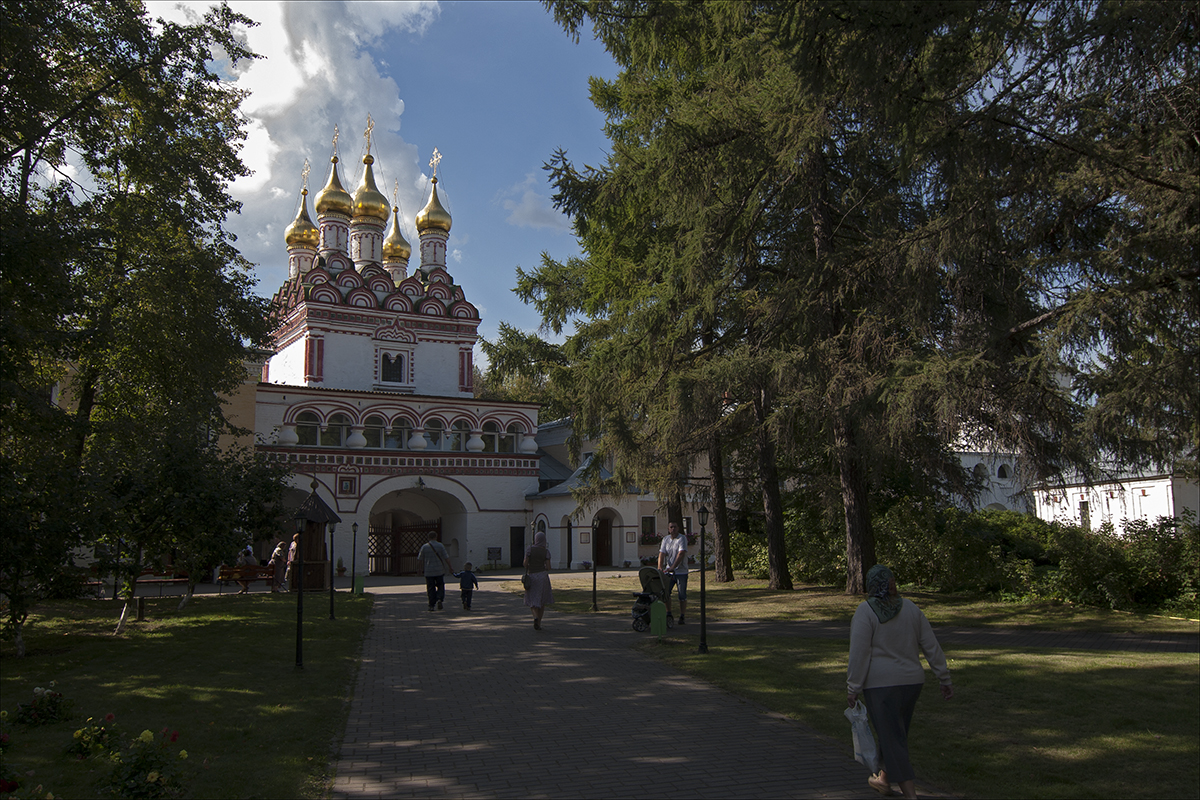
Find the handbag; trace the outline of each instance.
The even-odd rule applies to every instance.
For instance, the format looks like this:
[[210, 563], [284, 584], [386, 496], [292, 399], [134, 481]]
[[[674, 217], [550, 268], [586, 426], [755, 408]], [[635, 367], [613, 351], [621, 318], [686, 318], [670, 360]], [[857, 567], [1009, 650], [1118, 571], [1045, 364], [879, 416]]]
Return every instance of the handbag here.
[[521, 581], [524, 589], [527, 591], [531, 588], [531, 578], [528, 572], [526, 572], [521, 576]]
[[867, 767], [872, 774], [876, 774], [880, 768], [878, 752], [874, 736], [869, 726], [867, 710], [860, 699], [853, 709], [849, 708], [844, 709], [844, 714], [851, 724], [855, 760]]

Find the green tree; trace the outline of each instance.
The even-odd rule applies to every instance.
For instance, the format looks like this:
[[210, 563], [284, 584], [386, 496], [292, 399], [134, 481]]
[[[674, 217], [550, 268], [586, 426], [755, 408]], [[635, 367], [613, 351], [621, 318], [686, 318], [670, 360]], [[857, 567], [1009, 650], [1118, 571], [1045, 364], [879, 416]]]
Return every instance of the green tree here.
[[[3, 491], [5, 518], [32, 520], [22, 536], [69, 530], [63, 544], [126, 536], [121, 520], [150, 518], [127, 507], [132, 498], [150, 505], [153, 498], [110, 483], [113, 453], [149, 453], [145, 443], [171, 439], [186, 432], [224, 428], [220, 397], [241, 383], [248, 346], [266, 336], [266, 301], [253, 295], [251, 265], [242, 258], [221, 224], [239, 206], [226, 191], [230, 181], [247, 173], [237, 155], [245, 135], [237, 106], [243, 96], [224, 79], [222, 71], [253, 55], [243, 46], [239, 28], [253, 23], [221, 5], [190, 26], [150, 20], [137, 2], [5, 2], [0, 5], [0, 206], [3, 268], [0, 276], [0, 438], [17, 487], [58, 486], [78, 502], [35, 511], [29, 490]], [[55, 445], [40, 462], [19, 457], [44, 439]], [[150, 475], [162, 465], [138, 464]]]
[[550, 163], [558, 205], [573, 217], [586, 257], [523, 274], [517, 291], [537, 304], [551, 330], [576, 317], [578, 329], [560, 349], [575, 373], [596, 380], [620, 367], [620, 396], [597, 429], [632, 464], [648, 441], [681, 453], [697, 385], [719, 386], [730, 407], [716, 425], [758, 454], [773, 587], [788, 586], [777, 469], [781, 459], [822, 462], [838, 483], [846, 533], [847, 591], [860, 592], [875, 555], [869, 502], [884, 465], [902, 463], [951, 486], [967, 485], [950, 449], [961, 440], [1020, 450], [1045, 474], [1114, 451], [1129, 463], [1195, 458], [1200, 439], [1197, 255], [1197, 10], [1186, 5], [1059, 2], [922, 3], [709, 3], [564, 1], [547, 4], [571, 35], [589, 23], [623, 69], [615, 82], [592, 80], [593, 101], [607, 115], [612, 154], [604, 167], [578, 170], [560, 153]]

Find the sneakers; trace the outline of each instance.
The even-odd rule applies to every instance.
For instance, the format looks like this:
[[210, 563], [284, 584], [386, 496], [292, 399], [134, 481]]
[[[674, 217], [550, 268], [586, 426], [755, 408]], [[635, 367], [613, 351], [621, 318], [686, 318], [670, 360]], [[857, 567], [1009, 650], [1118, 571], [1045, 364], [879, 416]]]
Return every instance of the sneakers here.
[[685, 619], [683, 615], [681, 614], [677, 621], [679, 625], [684, 625], [685, 623]]
[[439, 610], [443, 610], [443, 603], [442, 601], [438, 601], [437, 605], [437, 609]]
[[435, 611], [435, 607], [434, 605], [430, 605], [428, 609], [430, 613]]

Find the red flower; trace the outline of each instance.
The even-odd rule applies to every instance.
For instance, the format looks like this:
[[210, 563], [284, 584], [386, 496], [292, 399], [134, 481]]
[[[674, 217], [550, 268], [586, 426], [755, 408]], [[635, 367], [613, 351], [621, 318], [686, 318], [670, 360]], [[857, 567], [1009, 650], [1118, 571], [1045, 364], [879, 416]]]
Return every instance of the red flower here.
[[176, 742], [179, 736], [179, 735], [177, 731], [173, 731], [171, 732], [170, 741], [172, 743]]
[[115, 715], [112, 713], [110, 713], [105, 716], [105, 721], [107, 722], [111, 722], [115, 719]]
[[0, 779], [0, 793], [8, 793], [15, 792], [19, 787], [18, 782]]

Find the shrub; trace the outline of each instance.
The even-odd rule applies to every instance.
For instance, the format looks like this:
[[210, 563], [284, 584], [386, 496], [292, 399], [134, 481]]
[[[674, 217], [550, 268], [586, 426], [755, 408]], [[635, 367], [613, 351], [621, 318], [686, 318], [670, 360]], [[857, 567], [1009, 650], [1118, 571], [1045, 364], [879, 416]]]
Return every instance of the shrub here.
[[104, 719], [102, 725], [89, 717], [81, 728], [74, 731], [72, 743], [66, 749], [67, 754], [73, 755], [82, 760], [94, 756], [107, 755], [119, 750], [121, 746], [121, 738], [119, 730], [113, 722], [115, 716], [110, 713]]
[[187, 756], [186, 750], [175, 750], [175, 743], [180, 735], [164, 727], [157, 737], [147, 729], [130, 742], [128, 747], [112, 753], [112, 769], [98, 786], [99, 794], [125, 798], [165, 798], [177, 796], [182, 793], [183, 785], [181, 767]]
[[49, 689], [37, 687], [33, 690], [33, 699], [28, 703], [18, 703], [17, 707], [16, 722], [32, 726], [50, 723], [69, 718], [72, 702], [64, 698], [63, 694], [54, 690], [55, 682], [51, 682]]

